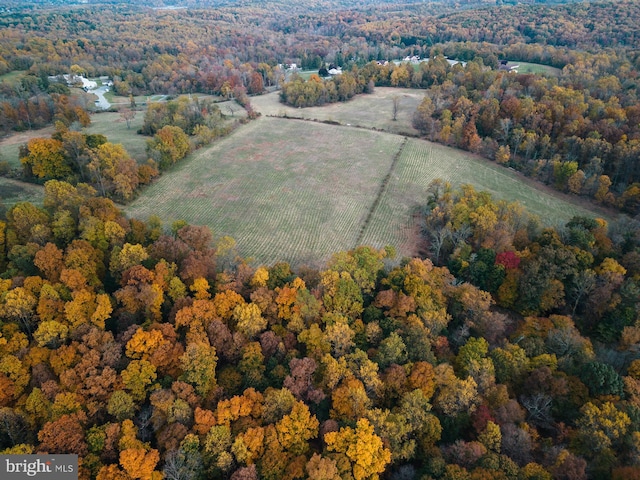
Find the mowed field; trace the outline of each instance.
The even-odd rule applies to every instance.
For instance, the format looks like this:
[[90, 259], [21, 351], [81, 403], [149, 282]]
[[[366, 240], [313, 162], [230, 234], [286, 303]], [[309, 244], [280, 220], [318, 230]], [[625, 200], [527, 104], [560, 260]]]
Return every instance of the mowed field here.
[[361, 239], [361, 243], [379, 247], [389, 244], [394, 245], [404, 254], [410, 254], [415, 247], [415, 225], [412, 217], [417, 207], [424, 206], [429, 184], [437, 178], [450, 182], [454, 187], [470, 183], [476, 190], [490, 192], [493, 198], [519, 202], [530, 212], [538, 215], [543, 224], [553, 226], [562, 224], [575, 215], [581, 215], [593, 217], [594, 213], [574, 203], [569, 203], [569, 198], [557, 192], [525, 180], [518, 173], [466, 152], [419, 139], [408, 139], [391, 174]]
[[43, 195], [44, 189], [40, 186], [2, 177], [0, 177], [0, 205], [8, 209], [19, 202], [30, 202], [34, 204], [41, 205], [43, 201]]
[[[378, 247], [394, 244], [402, 256], [416, 254], [411, 216], [415, 208], [425, 204], [427, 185], [437, 177], [456, 184], [471, 183], [479, 190], [487, 190], [498, 198], [520, 201], [550, 225], [565, 221], [577, 214], [593, 215], [588, 211], [544, 192], [521, 180], [516, 173], [461, 151], [425, 141], [367, 129], [280, 118], [263, 117], [241, 128], [209, 148], [196, 153], [161, 178], [125, 209], [128, 215], [141, 218], [157, 215], [166, 222], [183, 219], [192, 224], [209, 225], [216, 236], [229, 235], [236, 239], [240, 254], [267, 265], [281, 259], [294, 263], [322, 264], [334, 252], [353, 248], [358, 244], [369, 244]], [[341, 112], [346, 119], [349, 112]]]
[[243, 127], [210, 148], [197, 152], [151, 186], [125, 210], [131, 216], [143, 218], [156, 214], [166, 222], [185, 218], [189, 223], [209, 225], [216, 236], [229, 235], [236, 240], [241, 254], [265, 263], [284, 260], [294, 263], [312, 263], [325, 260], [334, 252], [353, 247], [379, 189], [403, 140], [400, 136], [360, 129], [344, 128], [302, 121], [264, 117]]
[[146, 154], [146, 142], [149, 137], [137, 134], [137, 130], [143, 126], [145, 111], [137, 111], [135, 116], [130, 123], [130, 128], [127, 127], [126, 121], [122, 119], [120, 113], [114, 112], [108, 112], [96, 113], [91, 116], [91, 125], [85, 129], [85, 133], [94, 134], [101, 134], [106, 136], [109, 142], [116, 144], [122, 144], [133, 159], [142, 164], [148, 158]]
[[[278, 92], [252, 97], [251, 102], [255, 109], [264, 115], [273, 116], [311, 119], [321, 121], [335, 122], [343, 125], [356, 126], [400, 134], [415, 135], [419, 133], [412, 125], [412, 116], [424, 97], [424, 91], [413, 89], [405, 89], [385, 87], [375, 87], [373, 94], [359, 95], [345, 103], [339, 102], [318, 107], [300, 108], [293, 108], [280, 103]], [[393, 120], [393, 97], [399, 97], [399, 106], [396, 121]]]
[[544, 74], [551, 76], [559, 76], [562, 72], [562, 70], [558, 68], [550, 66], [534, 63], [513, 61], [508, 63], [511, 65], [520, 65], [516, 72], [521, 73]]
[[26, 144], [31, 138], [50, 138], [54, 131], [54, 127], [47, 127], [42, 129], [16, 133], [6, 138], [0, 139], [0, 160], [8, 162], [12, 168], [19, 168], [21, 165], [19, 158], [19, 152], [20, 146]]

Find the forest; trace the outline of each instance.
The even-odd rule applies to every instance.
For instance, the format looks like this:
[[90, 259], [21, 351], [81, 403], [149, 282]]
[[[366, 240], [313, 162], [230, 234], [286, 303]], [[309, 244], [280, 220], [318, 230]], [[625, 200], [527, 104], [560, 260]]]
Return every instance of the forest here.
[[180, 221], [165, 226], [157, 216], [145, 222], [124, 218], [116, 206], [89, 186], [48, 180], [43, 207], [21, 202], [10, 209], [0, 224], [0, 406], [0, 451], [7, 453], [76, 453], [81, 460], [80, 478], [114, 479], [197, 478], [265, 479], [482, 478], [529, 479], [635, 478], [640, 472], [640, 377], [638, 305], [640, 290], [640, 222], [626, 218], [608, 226], [604, 220], [575, 217], [561, 229], [545, 228], [517, 204], [507, 204], [469, 187], [456, 190], [440, 181], [433, 184], [424, 209], [425, 234], [431, 239], [428, 258], [395, 259], [393, 246], [380, 250], [364, 246], [334, 255], [324, 270], [286, 265], [255, 266], [230, 252], [208, 229]]
[[[328, 480], [399, 479], [640, 479], [640, 116], [638, 90], [640, 6], [635, 2], [528, 4], [330, 1], [249, 2], [184, 2], [185, 9], [161, 9], [162, 2], [70, 5], [9, 3], [0, 10], [0, 135], [51, 127], [52, 134], [32, 139], [20, 149], [21, 168], [15, 170], [0, 158], [0, 173], [44, 185], [44, 203], [0, 204], [0, 454], [39, 453], [79, 455], [81, 480], [292, 479]], [[551, 228], [520, 205], [492, 198], [491, 194], [435, 180], [417, 213], [423, 256], [397, 259], [393, 245], [380, 249], [364, 246], [337, 253], [321, 268], [280, 262], [263, 266], [239, 256], [231, 245], [205, 227], [153, 217], [143, 220], [125, 217], [115, 202], [127, 202], [159, 175], [170, 175], [173, 165], [230, 131], [216, 103], [197, 94], [237, 100], [252, 119], [251, 96], [278, 89], [283, 102], [300, 107], [345, 101], [379, 86], [411, 87], [425, 92], [412, 120], [421, 137], [477, 153], [549, 185], [616, 211], [610, 220], [581, 216]], [[147, 135], [147, 161], [138, 163], [104, 134], [86, 134], [92, 107], [55, 77], [66, 74], [112, 77], [118, 96], [170, 94], [168, 102], [122, 108], [121, 116], [144, 115], [140, 135]], [[500, 60], [537, 63], [561, 69], [558, 75], [501, 71]], [[343, 74], [326, 79], [315, 73], [307, 80], [288, 69], [294, 63], [307, 71], [340, 65]], [[418, 64], [393, 62], [409, 54], [429, 60]]]

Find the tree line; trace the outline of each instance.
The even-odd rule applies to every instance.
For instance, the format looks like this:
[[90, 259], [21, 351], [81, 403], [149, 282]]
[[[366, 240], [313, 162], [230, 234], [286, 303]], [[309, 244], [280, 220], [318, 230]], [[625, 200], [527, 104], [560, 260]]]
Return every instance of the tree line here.
[[[207, 144], [230, 131], [231, 126], [225, 123], [218, 106], [211, 100], [184, 97], [161, 103], [151, 103], [145, 112], [145, 118], [139, 133], [152, 137], [147, 140], [147, 161], [139, 163], [133, 159], [122, 145], [109, 142], [106, 136], [99, 134], [87, 134], [75, 128], [75, 124], [68, 125], [59, 121], [51, 138], [33, 138], [20, 148], [20, 160], [23, 167], [22, 178], [29, 181], [44, 182], [53, 179], [73, 184], [86, 184], [102, 196], [125, 202], [133, 198], [140, 187], [148, 184], [164, 170], [186, 157], [190, 152]], [[82, 110], [88, 122], [88, 115]]]

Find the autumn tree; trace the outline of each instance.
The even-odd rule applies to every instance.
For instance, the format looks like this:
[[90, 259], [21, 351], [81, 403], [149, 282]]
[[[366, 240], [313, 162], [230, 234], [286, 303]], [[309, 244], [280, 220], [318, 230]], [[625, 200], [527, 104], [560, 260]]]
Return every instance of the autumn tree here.
[[152, 140], [148, 140], [147, 145], [147, 152], [156, 162], [162, 170], [166, 169], [186, 156], [190, 149], [189, 141], [188, 137], [180, 127], [167, 125], [156, 132]]
[[338, 431], [325, 434], [324, 438], [328, 452], [334, 452], [329, 456], [335, 460], [341, 474], [351, 476], [356, 480], [371, 479], [377, 479], [391, 460], [391, 452], [385, 448], [381, 439], [374, 433], [374, 429], [367, 419], [363, 418], [357, 421], [355, 429], [350, 427], [343, 427]]
[[72, 172], [70, 167], [66, 159], [63, 144], [60, 140], [41, 138], [36, 138], [29, 141], [26, 148], [26, 155], [21, 157], [21, 161], [25, 169], [27, 176], [34, 175], [41, 179], [64, 179], [70, 176]]

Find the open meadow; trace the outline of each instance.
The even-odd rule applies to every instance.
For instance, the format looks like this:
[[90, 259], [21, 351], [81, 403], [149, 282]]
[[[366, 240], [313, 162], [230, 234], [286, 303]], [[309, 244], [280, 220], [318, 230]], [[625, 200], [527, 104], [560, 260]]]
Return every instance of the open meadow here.
[[540, 64], [527, 62], [511, 61], [508, 65], [518, 65], [517, 72], [522, 74], [524, 73], [543, 74], [556, 77], [563, 73], [561, 69], [554, 67]]
[[[343, 125], [358, 126], [393, 133], [416, 136], [419, 132], [412, 127], [412, 116], [424, 97], [424, 90], [384, 87], [376, 87], [372, 94], [359, 95], [347, 102], [339, 102], [318, 107], [300, 108], [290, 107], [280, 103], [279, 91], [251, 98], [251, 102], [255, 110], [267, 116], [274, 116], [311, 119], [326, 122], [335, 122]], [[393, 97], [399, 97], [399, 105], [396, 121], [393, 120]]]
[[126, 121], [122, 119], [120, 113], [114, 112], [106, 112], [96, 113], [91, 116], [91, 125], [85, 131], [90, 134], [102, 134], [106, 136], [109, 142], [117, 144], [122, 144], [132, 158], [141, 163], [147, 160], [146, 149], [146, 142], [149, 137], [137, 134], [137, 130], [142, 127], [145, 115], [145, 111], [136, 111], [136, 116], [130, 121], [130, 128], [127, 127]]
[[[144, 111], [138, 111], [135, 118], [130, 123], [130, 128], [127, 128], [126, 122], [122, 119], [119, 113], [111, 112], [94, 113], [91, 117], [91, 125], [85, 129], [85, 133], [105, 135], [109, 142], [122, 144], [133, 158], [140, 163], [146, 161], [146, 141], [148, 137], [143, 136], [136, 133], [143, 123], [144, 117]], [[54, 131], [53, 126], [42, 129], [16, 133], [0, 141], [0, 151], [1, 159], [6, 161], [14, 168], [20, 167], [19, 154], [19, 148], [33, 138], [50, 138]]]
[[241, 255], [253, 257], [260, 262], [270, 262], [281, 259], [296, 263], [326, 260], [333, 252], [352, 248], [379, 188], [403, 139], [399, 136], [360, 129], [352, 129], [295, 120], [262, 118], [237, 130], [211, 147], [197, 152], [162, 177], [125, 209], [130, 216], [145, 218], [155, 214], [168, 223], [181, 218], [191, 223], [209, 225], [216, 236], [230, 235], [237, 241]]
[[0, 177], [0, 206], [8, 209], [17, 203], [22, 202], [30, 202], [37, 205], [41, 205], [43, 201], [43, 194], [44, 190], [41, 185], [36, 185], [7, 178]]
[[428, 187], [433, 180], [439, 178], [451, 183], [454, 187], [469, 183], [478, 191], [488, 191], [493, 198], [520, 202], [529, 212], [539, 216], [543, 224], [551, 226], [560, 225], [576, 215], [594, 216], [594, 213], [569, 201], [568, 197], [538, 184], [533, 184], [516, 172], [464, 151], [418, 139], [408, 139], [403, 149], [375, 208], [371, 213], [370, 220], [362, 236], [360, 243], [380, 247], [389, 244], [395, 245], [402, 254], [410, 253], [415, 247], [414, 233], [416, 229], [413, 214], [417, 208], [424, 205]]
[[427, 185], [437, 177], [457, 185], [470, 183], [479, 190], [487, 190], [497, 198], [520, 201], [546, 223], [552, 225], [578, 215], [594, 215], [554, 195], [549, 195], [520, 178], [518, 174], [462, 151], [425, 141], [372, 130], [289, 119], [263, 117], [241, 128], [212, 146], [197, 152], [159, 179], [125, 209], [129, 216], [145, 218], [155, 214], [168, 223], [180, 219], [196, 224], [208, 225], [216, 236], [230, 235], [237, 241], [240, 254], [264, 264], [284, 259], [294, 264], [323, 262], [334, 252], [365, 244], [376, 246], [394, 245], [402, 256], [417, 253], [411, 214], [425, 202]]

